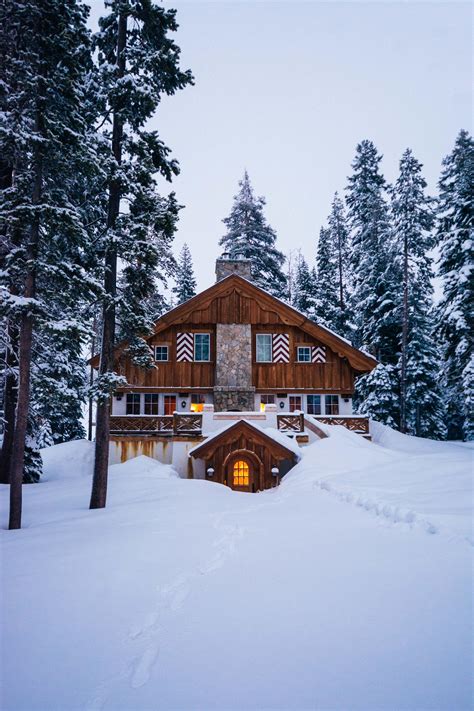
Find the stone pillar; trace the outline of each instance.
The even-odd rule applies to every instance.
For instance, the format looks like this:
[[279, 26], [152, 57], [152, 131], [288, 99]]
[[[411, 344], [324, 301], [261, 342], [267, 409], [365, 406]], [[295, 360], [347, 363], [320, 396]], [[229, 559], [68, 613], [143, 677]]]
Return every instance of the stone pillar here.
[[214, 397], [214, 405], [215, 411], [253, 411], [255, 407], [255, 389], [252, 385], [252, 332], [250, 324], [216, 324], [216, 363]]

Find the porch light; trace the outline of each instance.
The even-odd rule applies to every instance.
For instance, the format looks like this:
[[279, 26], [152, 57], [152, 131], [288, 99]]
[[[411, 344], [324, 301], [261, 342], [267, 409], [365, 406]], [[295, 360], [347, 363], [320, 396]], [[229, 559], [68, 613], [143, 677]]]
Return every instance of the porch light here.
[[213, 476], [215, 471], [214, 468], [210, 467], [209, 467], [206, 472], [208, 477], [212, 477]]
[[277, 467], [273, 467], [271, 470], [272, 475], [274, 476], [278, 476], [279, 474], [279, 469]]

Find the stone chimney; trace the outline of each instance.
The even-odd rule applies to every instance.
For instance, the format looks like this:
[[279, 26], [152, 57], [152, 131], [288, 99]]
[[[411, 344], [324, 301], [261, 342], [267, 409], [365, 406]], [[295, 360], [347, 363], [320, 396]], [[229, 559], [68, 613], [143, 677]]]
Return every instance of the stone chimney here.
[[232, 258], [229, 253], [224, 253], [221, 257], [216, 260], [216, 282], [218, 282], [232, 274], [236, 274], [250, 281], [251, 281], [251, 260], [244, 257], [243, 255], [237, 254]]

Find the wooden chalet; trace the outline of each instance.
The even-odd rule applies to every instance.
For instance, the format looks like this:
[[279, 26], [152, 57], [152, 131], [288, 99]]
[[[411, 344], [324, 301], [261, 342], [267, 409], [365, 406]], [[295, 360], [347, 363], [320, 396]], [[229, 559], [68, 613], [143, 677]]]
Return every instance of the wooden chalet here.
[[[126, 377], [127, 386], [114, 393], [111, 408], [111, 462], [122, 461], [142, 453], [174, 465], [182, 476], [208, 478], [240, 490], [255, 491], [273, 486], [296, 460], [292, 447], [285, 453], [281, 441], [270, 435], [277, 430], [303, 445], [321, 434], [318, 423], [341, 424], [368, 436], [368, 421], [351, 413], [355, 377], [376, 367], [375, 359], [353, 347], [350, 343], [251, 283], [249, 259], [228, 259], [225, 255], [216, 262], [216, 284], [160, 317], [148, 342], [154, 354], [154, 368], [144, 369], [134, 365], [127, 354], [126, 343], [116, 347], [116, 371]], [[231, 424], [216, 440], [215, 432]], [[98, 367], [98, 356], [92, 360], [92, 366]]]

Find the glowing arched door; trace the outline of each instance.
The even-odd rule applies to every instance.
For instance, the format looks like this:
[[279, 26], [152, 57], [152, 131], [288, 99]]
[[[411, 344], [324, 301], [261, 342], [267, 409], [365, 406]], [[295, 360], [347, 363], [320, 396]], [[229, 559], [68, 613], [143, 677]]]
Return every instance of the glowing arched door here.
[[235, 453], [227, 459], [226, 466], [226, 484], [236, 491], [255, 491], [258, 486], [258, 468], [250, 452], [248, 455], [241, 451]]

